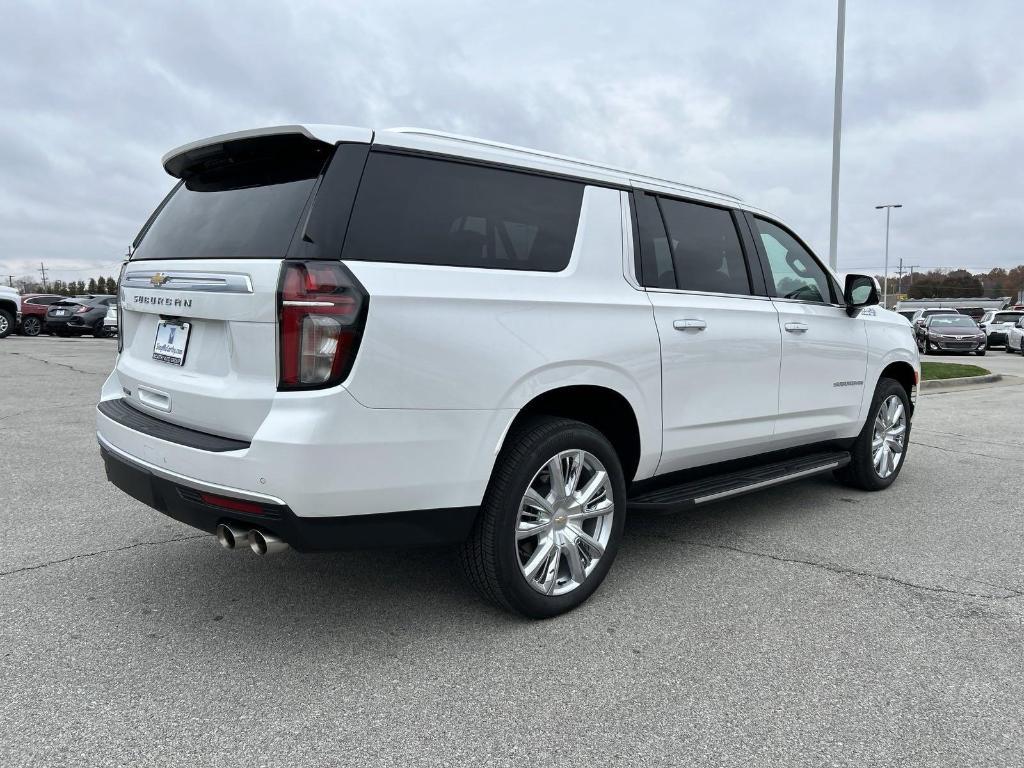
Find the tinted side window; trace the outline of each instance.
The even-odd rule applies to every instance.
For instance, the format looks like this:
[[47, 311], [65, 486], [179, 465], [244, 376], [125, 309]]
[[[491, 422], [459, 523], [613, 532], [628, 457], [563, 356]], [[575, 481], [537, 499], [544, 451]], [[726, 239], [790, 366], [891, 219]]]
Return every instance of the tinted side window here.
[[684, 290], [745, 295], [752, 293], [743, 252], [731, 213], [727, 210], [699, 204], [662, 198], [659, 202], [671, 244], [678, 288]]
[[577, 231], [584, 188], [582, 183], [469, 164], [371, 151], [363, 175], [343, 251], [344, 259], [466, 267], [550, 271], [558, 271], [567, 267]]
[[642, 277], [638, 274], [638, 279], [644, 287], [677, 289], [670, 247], [656, 198], [637, 191], [634, 195], [639, 233], [642, 268]]
[[771, 275], [777, 297], [824, 303], [831, 303], [831, 297], [827, 274], [814, 258], [795, 238], [782, 228], [770, 222], [754, 217], [766, 253]]

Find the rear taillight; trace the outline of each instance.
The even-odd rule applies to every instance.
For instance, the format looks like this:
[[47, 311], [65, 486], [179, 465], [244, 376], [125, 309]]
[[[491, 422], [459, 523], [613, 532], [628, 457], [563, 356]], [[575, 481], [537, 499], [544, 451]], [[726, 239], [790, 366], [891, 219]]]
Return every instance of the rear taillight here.
[[283, 263], [278, 294], [280, 346], [279, 390], [323, 388], [338, 384], [348, 375], [354, 361], [364, 325], [368, 301], [366, 292], [347, 268], [338, 261], [287, 261]]
[[91, 308], [92, 307], [84, 305], [75, 310], [75, 314], [84, 314], [88, 312]]

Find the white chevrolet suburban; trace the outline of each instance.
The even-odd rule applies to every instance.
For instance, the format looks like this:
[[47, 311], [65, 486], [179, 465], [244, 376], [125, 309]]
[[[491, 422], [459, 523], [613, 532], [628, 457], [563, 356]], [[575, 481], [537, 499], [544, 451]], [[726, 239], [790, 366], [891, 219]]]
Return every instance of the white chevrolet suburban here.
[[20, 293], [16, 289], [6, 286], [0, 286], [0, 339], [4, 338], [14, 332], [21, 319], [22, 309]]
[[785, 224], [731, 196], [531, 150], [422, 130], [295, 125], [248, 131], [198, 141], [167, 153], [162, 165], [178, 182], [142, 229], [120, 276], [119, 356], [97, 405], [98, 438], [110, 482], [176, 520], [216, 534], [225, 547], [266, 552], [457, 543], [469, 579], [493, 603], [535, 618], [556, 615], [583, 602], [606, 577], [620, 543], [627, 510], [682, 510], [825, 472], [866, 491], [886, 488], [905, 463], [919, 374], [918, 352], [907, 321], [879, 306], [874, 279], [850, 274], [843, 285]]

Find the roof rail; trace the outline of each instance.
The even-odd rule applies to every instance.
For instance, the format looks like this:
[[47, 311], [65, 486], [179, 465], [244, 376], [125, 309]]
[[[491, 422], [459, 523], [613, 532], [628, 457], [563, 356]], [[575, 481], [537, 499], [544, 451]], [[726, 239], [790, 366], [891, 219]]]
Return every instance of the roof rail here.
[[515, 145], [435, 130], [412, 127], [397, 127], [384, 129], [388, 132], [417, 135], [447, 140], [453, 142], [507, 150], [535, 157], [565, 162], [602, 171], [615, 173], [639, 180], [683, 188], [704, 194], [718, 197], [742, 203], [742, 199], [734, 195], [674, 181], [577, 158]]

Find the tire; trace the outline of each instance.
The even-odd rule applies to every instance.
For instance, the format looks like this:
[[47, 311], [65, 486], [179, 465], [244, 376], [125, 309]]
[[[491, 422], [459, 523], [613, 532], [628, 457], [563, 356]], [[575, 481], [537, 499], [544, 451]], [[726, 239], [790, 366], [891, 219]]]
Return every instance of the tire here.
[[975, 353], [978, 356], [985, 356], [987, 350], [980, 350]]
[[0, 338], [4, 338], [10, 335], [14, 331], [15, 319], [13, 315], [6, 310], [0, 309]]
[[39, 317], [33, 316], [23, 317], [21, 328], [22, 335], [29, 337], [39, 336], [43, 328], [43, 324]]
[[106, 338], [108, 334], [102, 320], [101, 320], [93, 327], [92, 332], [93, 337], [98, 339], [102, 338]]
[[[626, 487], [619, 457], [605, 436], [585, 423], [562, 418], [538, 417], [511, 433], [495, 464], [474, 528], [461, 550], [460, 559], [469, 580], [485, 599], [500, 607], [533, 618], [550, 618], [579, 606], [594, 593], [610, 569], [621, 539], [626, 512]], [[554, 465], [569, 478], [580, 455], [584, 457], [583, 470], [577, 477], [578, 491], [600, 481], [602, 489], [581, 507], [573, 493], [561, 503], [577, 506], [562, 507], [550, 482]], [[576, 532], [583, 531], [591, 541], [603, 542], [603, 554], [592, 548]], [[517, 533], [535, 521], [541, 534], [521, 536]], [[535, 576], [542, 577], [554, 571], [554, 577], [530, 579], [525, 572], [536, 562]], [[525, 496], [529, 490], [546, 505], [528, 503]], [[572, 519], [575, 514], [590, 514], [588, 519]], [[605, 511], [610, 500], [611, 512]], [[556, 558], [547, 553], [558, 552]]]
[[[896, 479], [906, 461], [911, 428], [910, 409], [910, 402], [906, 391], [900, 383], [892, 379], [882, 378], [877, 385], [867, 419], [851, 450], [851, 460], [850, 464], [834, 473], [837, 479], [847, 485], [869, 491], [877, 491], [889, 487]], [[889, 474], [883, 476], [876, 468], [873, 449], [876, 421], [879, 417], [883, 404], [888, 404], [894, 396], [902, 407], [903, 422], [902, 447], [894, 466]]]

